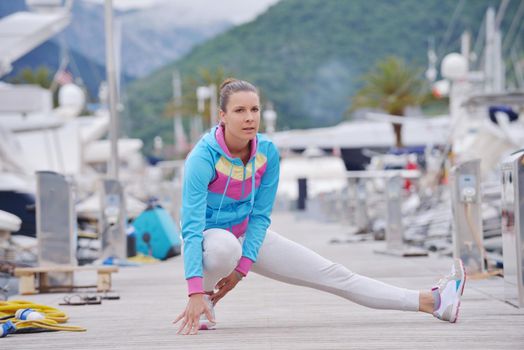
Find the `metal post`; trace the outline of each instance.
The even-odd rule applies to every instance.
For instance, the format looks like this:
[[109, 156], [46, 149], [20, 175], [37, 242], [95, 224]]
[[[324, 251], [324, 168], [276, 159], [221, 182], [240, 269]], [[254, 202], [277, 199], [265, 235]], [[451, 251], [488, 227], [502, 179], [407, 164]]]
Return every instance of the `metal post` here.
[[461, 53], [464, 58], [466, 58], [467, 65], [467, 69], [469, 72], [470, 53], [471, 33], [470, 35], [469, 31], [464, 31], [461, 36]]
[[385, 235], [386, 245], [385, 250], [375, 250], [376, 253], [405, 257], [427, 256], [428, 252], [424, 249], [416, 247], [409, 247], [404, 245], [403, 238], [402, 207], [402, 190], [403, 180], [401, 176], [397, 175], [393, 175], [386, 179], [386, 230]]
[[452, 190], [453, 232], [453, 257], [462, 259], [468, 273], [484, 273], [486, 269], [486, 257], [483, 242], [483, 234], [481, 210], [481, 206], [480, 185], [481, 181], [480, 174], [480, 159], [475, 159], [458, 164], [452, 170], [451, 178]]
[[505, 300], [509, 303], [518, 307], [524, 307], [524, 151], [520, 151], [506, 158], [503, 162], [501, 167], [502, 175], [502, 225], [504, 277]]
[[174, 109], [173, 120], [175, 152], [178, 157], [183, 158], [183, 157], [188, 149], [187, 139], [185, 133], [182, 122], [182, 118], [180, 109], [182, 105], [182, 94], [181, 79], [180, 74], [176, 69], [173, 75], [173, 87]]
[[300, 210], [305, 210], [306, 208], [307, 196], [308, 196], [307, 191], [307, 178], [299, 178], [298, 181], [298, 194], [297, 209]]
[[367, 211], [365, 179], [348, 178], [348, 194], [350, 206], [351, 214], [351, 224], [356, 226], [356, 233], [367, 233], [370, 227], [369, 218]]
[[121, 259], [127, 259], [126, 224], [127, 217], [123, 189], [117, 180], [112, 179], [102, 180], [101, 201], [101, 215], [99, 223], [100, 227], [99, 229], [102, 234], [102, 260], [111, 257]]
[[400, 176], [394, 176], [386, 179], [386, 232], [385, 236], [386, 240], [386, 250], [398, 250], [403, 248], [403, 240], [402, 235], [403, 231], [402, 220], [402, 213], [401, 209], [402, 205], [401, 195], [402, 187], [402, 180]]
[[[76, 266], [77, 235], [76, 216], [74, 209], [73, 195], [71, 185], [63, 175], [49, 171], [39, 171], [37, 175], [36, 221], [37, 230], [38, 252], [38, 262], [39, 266], [52, 266], [59, 265]], [[69, 285], [73, 285], [73, 275], [69, 273], [64, 273], [55, 272], [47, 274], [47, 281], [42, 281], [41, 285], [45, 284], [47, 287]]]
[[55, 172], [45, 171], [41, 171], [37, 173], [37, 192], [36, 209], [37, 229], [38, 251], [38, 262], [40, 266], [59, 265], [77, 265], [76, 254], [77, 239], [76, 224], [76, 215], [74, 211], [72, 190], [70, 184], [64, 176]]
[[211, 127], [212, 127], [217, 124], [219, 120], [218, 111], [217, 92], [217, 88], [215, 84], [211, 84], [209, 85], [210, 95], [210, 119]]
[[114, 179], [118, 179], [118, 129], [119, 125], [118, 120], [118, 111], [117, 107], [118, 99], [118, 94], [116, 82], [116, 67], [114, 57], [113, 19], [113, 9], [112, 0], [105, 0], [105, 28], [106, 50], [106, 72], [108, 84], [109, 96], [110, 128], [109, 135], [110, 133], [111, 155], [108, 172], [109, 176]]
[[504, 64], [501, 52], [501, 31], [497, 28], [494, 34], [493, 49], [494, 53], [493, 72], [494, 70], [493, 81], [493, 86], [494, 92], [499, 93], [504, 92], [505, 78], [505, 73]]
[[489, 93], [493, 92], [494, 88], [494, 61], [495, 27], [495, 10], [492, 8], [488, 8], [486, 15], [486, 42], [484, 60], [485, 87], [485, 92]]

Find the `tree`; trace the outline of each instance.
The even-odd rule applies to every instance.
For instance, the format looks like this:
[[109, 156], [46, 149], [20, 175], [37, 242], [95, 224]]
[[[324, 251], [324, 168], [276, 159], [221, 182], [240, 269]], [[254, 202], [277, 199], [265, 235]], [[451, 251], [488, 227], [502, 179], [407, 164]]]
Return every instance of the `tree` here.
[[[218, 100], [219, 88], [221, 83], [229, 76], [221, 66], [213, 70], [205, 68], [199, 70], [198, 76], [194, 77], [188, 77], [183, 79], [182, 104], [177, 112], [186, 117], [192, 118], [198, 115], [197, 108], [197, 103], [196, 90], [198, 86], [208, 86], [213, 83], [217, 88], [217, 102]], [[203, 122], [205, 126], [211, 126], [210, 124], [212, 119], [210, 105], [206, 102], [203, 114]], [[175, 112], [174, 100], [170, 100], [166, 105], [164, 112], [165, 117], [172, 117]]]
[[52, 81], [50, 77], [50, 72], [48, 68], [44, 66], [40, 66], [35, 71], [30, 68], [24, 68], [12, 79], [12, 83], [17, 84], [35, 84], [47, 89], [51, 86]]
[[[229, 76], [221, 66], [215, 69], [201, 68], [195, 76], [184, 77], [182, 84], [181, 104], [177, 105], [173, 99], [169, 100], [164, 106], [163, 116], [167, 118], [173, 118], [176, 114], [185, 120], [184, 124], [188, 124], [190, 130], [189, 137], [191, 142], [196, 142], [200, 136], [199, 133], [202, 126], [205, 129], [212, 127], [212, 121], [219, 116], [211, 116], [212, 110], [209, 102], [204, 104], [204, 111], [200, 114], [197, 109], [197, 104], [196, 89], [200, 86], [208, 86], [212, 84], [216, 85], [216, 100], [218, 104], [219, 86]], [[185, 130], [179, 130], [180, 134], [173, 139], [173, 145], [182, 140], [177, 137], [185, 137]], [[192, 122], [196, 118], [201, 118], [201, 128], [195, 126]], [[184, 129], [181, 122], [177, 128]], [[181, 152], [180, 149], [174, 152]], [[173, 135], [169, 135], [171, 138]]]
[[[378, 108], [389, 114], [396, 116], [404, 116], [405, 107], [421, 105], [427, 97], [427, 88], [425, 88], [425, 81], [420, 78], [422, 70], [407, 66], [400, 58], [390, 56], [378, 62], [374, 68], [363, 77], [364, 85], [354, 96], [350, 110], [354, 110], [365, 107]], [[396, 140], [396, 147], [402, 147], [402, 124], [393, 123], [393, 127]]]

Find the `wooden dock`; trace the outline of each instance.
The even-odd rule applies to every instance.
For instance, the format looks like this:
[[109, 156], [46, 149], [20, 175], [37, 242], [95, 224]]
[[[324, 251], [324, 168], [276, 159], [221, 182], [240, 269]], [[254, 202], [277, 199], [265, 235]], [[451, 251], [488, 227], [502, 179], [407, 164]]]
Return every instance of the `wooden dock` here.
[[[198, 336], [179, 336], [171, 322], [186, 305], [186, 292], [182, 259], [178, 257], [166, 262], [147, 266], [123, 268], [113, 278], [113, 290], [120, 295], [121, 300], [104, 300], [102, 305], [57, 306], [67, 294], [43, 294], [10, 298], [28, 300], [61, 308], [71, 316], [68, 324], [82, 326], [89, 330], [84, 333], [61, 332], [11, 335], [0, 340], [0, 349], [214, 349], [456, 349], [524, 349], [524, 312], [504, 302], [503, 278], [495, 277], [467, 282], [458, 323], [452, 324], [436, 320], [428, 314], [368, 309], [335, 296], [310, 289], [282, 284], [252, 273], [218, 304], [216, 310], [217, 330], [199, 332]], [[451, 259], [434, 255], [427, 257], [403, 258], [372, 253], [384, 242], [366, 242], [343, 244], [329, 244], [332, 238], [344, 238], [347, 229], [337, 224], [326, 224], [299, 218], [293, 213], [279, 213], [273, 216], [273, 229], [282, 234], [357, 272], [395, 285], [416, 289], [427, 289], [450, 269]]]

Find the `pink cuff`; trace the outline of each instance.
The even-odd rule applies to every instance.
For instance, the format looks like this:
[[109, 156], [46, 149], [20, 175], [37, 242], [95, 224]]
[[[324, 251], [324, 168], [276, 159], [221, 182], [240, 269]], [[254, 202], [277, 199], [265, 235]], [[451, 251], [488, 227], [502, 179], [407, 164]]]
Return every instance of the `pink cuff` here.
[[246, 257], [242, 256], [238, 263], [236, 268], [234, 269], [239, 272], [243, 275], [246, 276], [251, 268], [253, 261]]
[[188, 291], [188, 295], [191, 296], [192, 294], [203, 293], [204, 293], [203, 286], [203, 278], [201, 277], [193, 277], [188, 279], [187, 278]]

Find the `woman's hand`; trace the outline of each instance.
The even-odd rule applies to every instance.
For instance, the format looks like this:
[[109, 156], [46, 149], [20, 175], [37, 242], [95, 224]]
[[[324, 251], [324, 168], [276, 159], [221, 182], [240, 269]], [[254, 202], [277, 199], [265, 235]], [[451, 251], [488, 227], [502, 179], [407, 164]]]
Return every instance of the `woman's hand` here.
[[189, 297], [188, 303], [185, 309], [173, 322], [174, 325], [182, 319], [182, 322], [180, 327], [177, 332], [177, 334], [192, 335], [197, 334], [200, 325], [199, 320], [201, 314], [205, 314], [208, 320], [212, 322], [215, 322], [212, 315], [210, 310], [204, 298], [204, 294], [194, 294]]
[[232, 290], [243, 277], [240, 273], [235, 270], [233, 270], [231, 274], [223, 278], [217, 283], [215, 287], [218, 291], [212, 294], [210, 299], [214, 305], [230, 291]]

